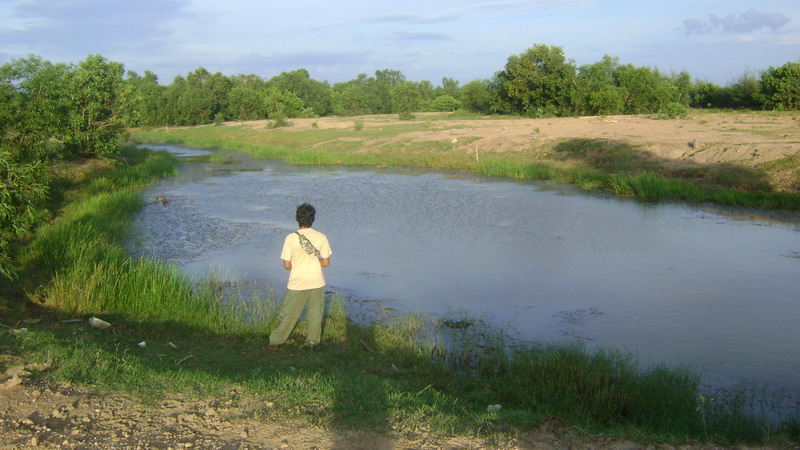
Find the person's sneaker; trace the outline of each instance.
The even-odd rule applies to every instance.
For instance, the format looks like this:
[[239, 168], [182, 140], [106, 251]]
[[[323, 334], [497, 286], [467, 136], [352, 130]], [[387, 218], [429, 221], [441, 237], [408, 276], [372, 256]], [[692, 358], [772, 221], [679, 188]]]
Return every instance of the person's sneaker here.
[[313, 351], [317, 350], [318, 346], [318, 344], [312, 343], [307, 343], [303, 345], [303, 348], [310, 351]]

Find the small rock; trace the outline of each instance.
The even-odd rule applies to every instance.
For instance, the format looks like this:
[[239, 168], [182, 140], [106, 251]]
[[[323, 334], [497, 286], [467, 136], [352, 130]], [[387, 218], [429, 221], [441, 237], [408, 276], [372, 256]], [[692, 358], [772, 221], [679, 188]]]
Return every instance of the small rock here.
[[5, 389], [22, 384], [22, 380], [15, 375], [13, 377], [7, 380], [2, 384], [0, 385], [0, 389]]
[[6, 369], [5, 373], [7, 377], [16, 377], [14, 376], [20, 377], [24, 375], [25, 375], [25, 366], [12, 366], [7, 369]]
[[91, 327], [98, 329], [106, 329], [111, 327], [111, 324], [103, 320], [99, 319], [95, 317], [91, 317], [88, 321]]

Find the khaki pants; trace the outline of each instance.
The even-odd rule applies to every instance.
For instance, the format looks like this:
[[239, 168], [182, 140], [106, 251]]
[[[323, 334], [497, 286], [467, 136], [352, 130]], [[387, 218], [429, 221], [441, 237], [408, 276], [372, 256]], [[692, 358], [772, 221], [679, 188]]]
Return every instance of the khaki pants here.
[[306, 315], [308, 331], [305, 345], [318, 345], [321, 339], [322, 324], [324, 309], [324, 288], [304, 290], [287, 290], [280, 314], [280, 323], [272, 332], [270, 336], [270, 345], [276, 346], [283, 345], [296, 325], [302, 311], [307, 305], [307, 311]]

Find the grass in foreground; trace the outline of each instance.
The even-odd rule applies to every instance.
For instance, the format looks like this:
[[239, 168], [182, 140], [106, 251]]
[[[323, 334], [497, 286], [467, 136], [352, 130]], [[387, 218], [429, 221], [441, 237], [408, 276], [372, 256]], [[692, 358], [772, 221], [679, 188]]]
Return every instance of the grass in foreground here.
[[220, 148], [244, 152], [259, 158], [284, 160], [293, 164], [403, 166], [463, 170], [487, 175], [524, 179], [542, 179], [574, 184], [586, 190], [603, 190], [648, 201], [670, 199], [772, 209], [800, 209], [800, 194], [774, 192], [767, 179], [767, 171], [779, 170], [791, 174], [800, 174], [800, 158], [789, 158], [754, 168], [731, 164], [670, 169], [663, 161], [653, 160], [638, 149], [625, 143], [596, 139], [575, 139], [557, 144], [553, 148], [475, 155], [447, 141], [416, 142], [396, 139], [405, 132], [447, 128], [447, 119], [439, 119], [384, 126], [379, 129], [314, 129], [297, 131], [277, 130], [255, 130], [247, 126], [199, 127], [164, 130], [136, 130], [133, 134], [135, 141], [149, 143], [171, 143], [200, 148]]
[[[421, 316], [409, 316], [361, 327], [347, 321], [346, 300], [337, 296], [330, 299], [322, 350], [311, 352], [301, 349], [302, 325], [291, 343], [279, 354], [259, 351], [274, 324], [279, 300], [262, 293], [236, 307], [229, 300], [236, 290], [213, 279], [194, 285], [174, 267], [154, 260], [126, 258], [120, 245], [131, 214], [141, 205], [138, 188], [157, 176], [170, 173], [176, 162], [163, 153], [153, 153], [140, 165], [122, 168], [87, 181], [81, 193], [72, 192], [60, 218], [41, 228], [21, 256], [24, 278], [40, 282], [25, 287], [42, 306], [21, 308], [4, 295], [0, 351], [11, 356], [0, 359], [0, 369], [13, 363], [36, 363], [48, 368], [41, 377], [137, 394], [147, 402], [171, 393], [200, 396], [228, 397], [244, 402], [245, 397], [262, 400], [250, 412], [265, 419], [291, 416], [324, 426], [400, 430], [429, 429], [436, 433], [471, 434], [500, 438], [531, 429], [549, 414], [561, 417], [594, 434], [613, 435], [642, 442], [786, 443], [800, 439], [798, 418], [779, 426], [747, 415], [720, 399], [712, 402], [699, 395], [697, 377], [689, 370], [661, 367], [641, 369], [630, 356], [610, 351], [595, 351], [569, 344], [507, 345], [501, 333], [473, 327], [469, 320], [434, 320]], [[21, 334], [9, 332], [32, 314], [44, 319]], [[115, 325], [109, 330], [95, 330], [85, 323], [95, 315]], [[76, 317], [80, 322], [61, 322]]]

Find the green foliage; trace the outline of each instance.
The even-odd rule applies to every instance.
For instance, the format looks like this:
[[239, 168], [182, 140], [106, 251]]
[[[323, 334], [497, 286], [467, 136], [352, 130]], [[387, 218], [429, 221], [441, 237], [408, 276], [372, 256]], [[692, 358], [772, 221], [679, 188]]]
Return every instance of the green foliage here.
[[399, 114], [400, 118], [404, 120], [408, 120], [413, 119], [413, 112], [420, 110], [420, 94], [412, 82], [403, 81], [395, 85], [391, 89], [391, 100], [393, 111]]
[[510, 56], [504, 70], [498, 75], [501, 99], [510, 112], [535, 117], [543, 115], [571, 115], [575, 110], [577, 94], [577, 76], [575, 66], [565, 58], [562, 48], [538, 44], [521, 54]]
[[688, 117], [688, 108], [684, 104], [677, 102], [671, 102], [661, 107], [658, 111], [658, 117], [661, 119], [669, 119], [684, 118]]
[[679, 94], [677, 87], [667, 78], [648, 68], [637, 68], [631, 65], [626, 65], [618, 68], [615, 72], [614, 77], [617, 84], [623, 93], [623, 114], [637, 114], [658, 112], [665, 104], [678, 102]]
[[123, 110], [125, 125], [129, 127], [162, 125], [166, 123], [166, 117], [165, 113], [166, 99], [165, 95], [167, 87], [159, 85], [157, 76], [153, 73], [146, 70], [143, 78], [134, 72], [129, 71], [125, 81], [126, 89], [130, 92], [131, 100], [127, 108]]
[[452, 112], [462, 108], [462, 104], [460, 101], [449, 95], [442, 95], [432, 100], [429, 105], [429, 110], [437, 112]]
[[591, 65], [584, 65], [579, 68], [580, 95], [585, 111], [593, 115], [608, 115], [621, 114], [624, 108], [624, 102], [625, 90], [616, 84], [615, 74], [620, 65], [618, 59], [606, 55], [602, 61]]
[[303, 105], [307, 106], [311, 111], [305, 113], [305, 117], [323, 116], [331, 113], [333, 109], [330, 92], [330, 88], [327, 83], [313, 80], [306, 69], [301, 69], [291, 72], [285, 72], [273, 78], [268, 82], [268, 86], [273, 87], [280, 91], [290, 93], [302, 101]]
[[446, 95], [454, 98], [458, 100], [461, 94], [461, 90], [459, 87], [459, 81], [448, 77], [442, 77], [442, 86], [437, 90], [439, 96]]
[[265, 91], [264, 102], [267, 115], [270, 119], [277, 120], [284, 119], [288, 117], [314, 117], [313, 110], [306, 107], [302, 99], [290, 92], [286, 91], [281, 91], [274, 87], [270, 87]]
[[271, 121], [267, 124], [267, 128], [272, 129], [280, 128], [285, 127], [289, 127], [293, 125], [287, 118], [281, 114], [278, 114], [273, 116]]
[[71, 73], [68, 79], [69, 93], [70, 119], [63, 140], [68, 153], [81, 156], [100, 157], [108, 155], [116, 150], [118, 140], [126, 131], [122, 113], [130, 100], [130, 95], [123, 87], [123, 77], [124, 69], [121, 63], [111, 62], [99, 55], [92, 55], [78, 65]]
[[461, 93], [461, 100], [464, 108], [476, 113], [483, 114], [489, 114], [492, 95], [488, 80], [475, 80], [463, 86], [460, 91]]
[[69, 67], [62, 64], [54, 65], [35, 56], [13, 61], [0, 67], [0, 150], [8, 152], [15, 161], [28, 162], [50, 159], [62, 154], [60, 141], [66, 129], [72, 114], [68, 89]]
[[5, 151], [0, 151], [0, 277], [13, 278], [17, 275], [10, 253], [9, 245], [14, 241], [26, 235], [35, 224], [38, 218], [37, 213], [37, 205], [44, 200], [48, 192], [49, 173], [42, 162], [26, 163], [15, 163], [12, 159], [11, 154]]
[[232, 120], [239, 121], [243, 121], [260, 119], [266, 116], [266, 109], [265, 99], [262, 92], [254, 88], [248, 87], [238, 86], [231, 89], [228, 99], [228, 103], [226, 115]]
[[800, 62], [790, 62], [778, 68], [771, 67], [761, 75], [760, 90], [758, 97], [763, 103], [766, 108], [778, 110], [782, 111], [789, 110], [795, 111], [800, 110]]
[[730, 86], [726, 90], [729, 96], [732, 107], [752, 109], [758, 109], [762, 106], [758, 98], [759, 85], [756, 76], [751, 73], [746, 73]]

